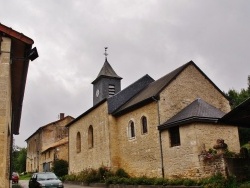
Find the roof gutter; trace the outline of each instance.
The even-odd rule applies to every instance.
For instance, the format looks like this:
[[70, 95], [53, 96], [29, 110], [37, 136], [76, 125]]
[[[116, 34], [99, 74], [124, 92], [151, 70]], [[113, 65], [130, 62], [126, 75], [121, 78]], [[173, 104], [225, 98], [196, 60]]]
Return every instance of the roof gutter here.
[[217, 123], [219, 119], [219, 118], [203, 117], [197, 117], [196, 116], [188, 118], [173, 122], [165, 124], [163, 124], [159, 126], [158, 125], [158, 130], [164, 130], [175, 126], [180, 125], [186, 124], [194, 122], [202, 122], [213, 123]]
[[11, 28], [1, 24], [0, 22], [0, 31], [2, 31], [4, 33], [13, 37], [26, 43], [31, 45], [34, 44], [34, 41], [30, 38], [21, 33], [20, 33], [16, 31]]

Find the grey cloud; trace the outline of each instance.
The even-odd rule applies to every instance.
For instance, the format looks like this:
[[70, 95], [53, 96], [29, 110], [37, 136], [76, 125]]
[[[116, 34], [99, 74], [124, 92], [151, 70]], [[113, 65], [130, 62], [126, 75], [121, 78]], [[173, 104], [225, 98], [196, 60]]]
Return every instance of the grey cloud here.
[[59, 2], [55, 0], [26, 0], [20, 1], [10, 0], [6, 1], [0, 0], [5, 6], [0, 7], [1, 23], [6, 25], [32, 38], [39, 52], [39, 58], [30, 64], [23, 107], [20, 135], [15, 137], [18, 144], [25, 146], [24, 140], [41, 126], [56, 120], [59, 113], [64, 112], [68, 115], [76, 117], [92, 106], [92, 87], [91, 83], [97, 76], [104, 62], [104, 47], [108, 45], [108, 60], [119, 76], [123, 77], [122, 88], [124, 88], [142, 76], [148, 74], [156, 79], [185, 63], [192, 60], [205, 72], [218, 87], [225, 91], [231, 88], [240, 89], [246, 87], [249, 73], [250, 43], [250, 25], [248, 24], [250, 15], [250, 2], [241, 0], [237, 1], [196, 1], [154, 0], [150, 1], [138, 0], [104, 0], [83, 0], [63, 0]]

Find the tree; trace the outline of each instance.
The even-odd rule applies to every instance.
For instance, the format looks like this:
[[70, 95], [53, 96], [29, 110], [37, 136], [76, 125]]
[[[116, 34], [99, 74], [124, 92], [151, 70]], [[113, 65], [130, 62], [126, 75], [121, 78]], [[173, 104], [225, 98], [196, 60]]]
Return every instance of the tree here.
[[27, 150], [26, 148], [22, 148], [15, 145], [14, 141], [13, 140], [12, 155], [12, 171], [19, 172], [19, 173], [27, 171], [26, 170], [26, 162]]
[[[229, 97], [231, 108], [233, 109], [250, 97], [250, 74], [248, 77], [248, 88], [246, 89], [241, 89], [241, 91], [239, 92], [233, 89], [230, 89], [226, 95]], [[239, 127], [239, 130], [240, 144], [243, 145], [249, 142], [250, 140], [250, 129], [248, 128]]]
[[64, 160], [60, 159], [61, 160], [56, 160], [54, 161], [54, 165], [53, 170], [55, 174], [59, 177], [61, 177], [68, 174], [68, 162]]
[[20, 148], [19, 153], [18, 151], [17, 164], [17, 171], [21, 173], [21, 172], [25, 172], [26, 170], [26, 163], [27, 149], [25, 148]]
[[231, 89], [229, 90], [227, 94], [228, 98], [229, 97], [231, 108], [232, 106], [232, 110], [234, 108], [243, 102], [250, 97], [250, 90], [250, 86], [248, 86], [249, 89], [241, 89], [241, 91], [239, 92], [235, 91], [237, 90]]

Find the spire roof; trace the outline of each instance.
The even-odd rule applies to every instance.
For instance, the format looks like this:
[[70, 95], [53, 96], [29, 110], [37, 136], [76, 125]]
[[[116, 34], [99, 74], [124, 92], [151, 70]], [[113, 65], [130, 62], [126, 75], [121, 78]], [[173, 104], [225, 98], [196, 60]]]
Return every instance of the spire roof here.
[[99, 73], [97, 77], [92, 83], [92, 84], [94, 83], [102, 77], [110, 77], [120, 79], [122, 79], [122, 77], [118, 76], [111, 66], [107, 60], [107, 59], [106, 57], [104, 64]]

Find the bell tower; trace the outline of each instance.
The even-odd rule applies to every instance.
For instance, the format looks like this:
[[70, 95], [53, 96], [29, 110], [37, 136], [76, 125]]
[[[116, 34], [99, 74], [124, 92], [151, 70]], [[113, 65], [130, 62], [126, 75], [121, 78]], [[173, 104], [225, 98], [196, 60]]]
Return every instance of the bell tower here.
[[104, 64], [99, 73], [96, 79], [92, 82], [93, 86], [93, 105], [95, 105], [104, 99], [107, 98], [111, 97], [121, 90], [121, 77], [117, 75], [109, 63], [107, 59], [107, 51], [108, 47], [105, 47], [105, 51], [104, 56], [105, 54], [105, 60]]

